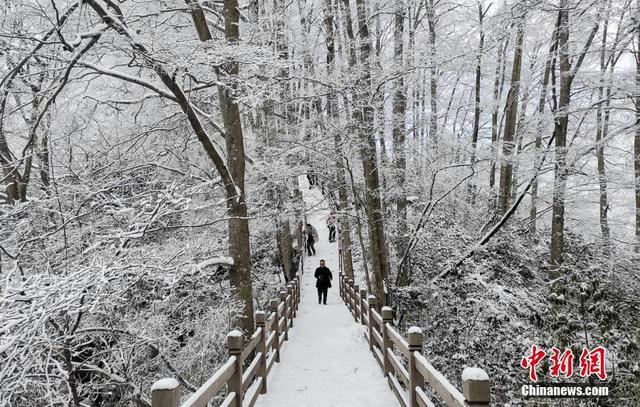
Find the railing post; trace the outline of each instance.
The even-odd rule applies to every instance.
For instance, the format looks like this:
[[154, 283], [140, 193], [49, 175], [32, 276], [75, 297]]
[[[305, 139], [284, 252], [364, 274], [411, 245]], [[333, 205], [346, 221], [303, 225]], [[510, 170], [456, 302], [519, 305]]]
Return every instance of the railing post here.
[[364, 313], [368, 311], [365, 310], [368, 308], [367, 297], [367, 290], [365, 289], [360, 289], [360, 294], [361, 314], [361, 323], [362, 325], [366, 325], [365, 319], [363, 317]]
[[272, 329], [275, 333], [274, 339], [273, 341], [272, 348], [275, 353], [275, 358], [276, 362], [280, 363], [280, 340], [279, 319], [279, 315], [278, 311], [279, 301], [278, 299], [272, 299], [270, 302], [270, 308], [271, 312], [275, 314], [275, 316]]
[[261, 353], [260, 365], [259, 368], [258, 373], [262, 379], [262, 386], [260, 392], [261, 394], [265, 394], [267, 391], [267, 375], [266, 352], [266, 314], [262, 311], [257, 311], [255, 314], [256, 328], [261, 329], [260, 337], [259, 341], [256, 346], [256, 350]]
[[284, 323], [284, 340], [288, 340], [288, 330], [289, 326], [288, 315], [288, 308], [286, 299], [287, 295], [287, 291], [280, 291], [280, 298], [284, 305], [283, 311]]
[[298, 275], [295, 277], [296, 297], [296, 310], [299, 310], [299, 305], [301, 298], [301, 281]]
[[290, 311], [291, 315], [290, 322], [290, 326], [293, 327], [294, 323], [294, 321], [293, 321], [296, 316], [295, 295], [294, 287], [292, 283], [287, 284], [287, 293], [290, 297]]
[[242, 407], [243, 401], [242, 383], [243, 365], [241, 358], [243, 343], [243, 337], [241, 332], [237, 330], [233, 330], [227, 336], [228, 355], [231, 357], [235, 355], [234, 372], [228, 381], [228, 392], [235, 392], [235, 407]]
[[179, 407], [180, 397], [179, 382], [172, 378], [166, 378], [156, 381], [151, 388], [151, 396], [152, 398], [151, 403], [152, 407]]
[[470, 406], [479, 407], [489, 406], [491, 399], [490, 381], [487, 373], [483, 369], [477, 368], [465, 368], [462, 373], [463, 389], [463, 395], [466, 401]]
[[410, 354], [408, 359], [409, 365], [409, 407], [419, 407], [417, 399], [416, 387], [424, 387], [424, 379], [416, 367], [416, 360], [414, 354], [414, 352], [422, 353], [424, 337], [420, 328], [414, 326], [409, 328], [408, 333], [408, 349]]
[[385, 306], [381, 308], [382, 318], [382, 327], [383, 347], [382, 351], [383, 355], [383, 370], [386, 377], [392, 369], [392, 367], [390, 359], [388, 355], [388, 348], [393, 347], [392, 342], [388, 334], [387, 328], [387, 324], [391, 325], [393, 321], [393, 311], [391, 307]]
[[354, 312], [352, 306], [353, 308], [353, 300], [351, 292], [352, 292], [353, 287], [354, 283], [353, 279], [349, 279], [348, 281], [348, 285], [349, 289], [347, 291], [348, 305], [352, 312]]
[[376, 296], [369, 295], [367, 299], [368, 303], [368, 311], [367, 309], [368, 323], [369, 345], [370, 351], [373, 351], [374, 341], [375, 341], [373, 337], [374, 322], [372, 314], [372, 310], [376, 308], [377, 304]]
[[354, 292], [354, 318], [357, 323], [359, 320], [360, 306], [361, 304], [359, 295], [360, 293], [360, 289], [358, 284], [354, 284], [353, 288]]

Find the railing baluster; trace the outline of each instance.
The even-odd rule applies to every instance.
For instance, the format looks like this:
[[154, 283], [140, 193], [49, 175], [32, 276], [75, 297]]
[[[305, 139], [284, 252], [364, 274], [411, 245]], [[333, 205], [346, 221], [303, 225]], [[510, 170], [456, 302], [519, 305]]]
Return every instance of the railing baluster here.
[[262, 311], [257, 311], [255, 314], [256, 327], [261, 329], [260, 339], [256, 346], [256, 351], [261, 353], [261, 357], [260, 364], [258, 372], [259, 376], [262, 377], [262, 384], [260, 392], [261, 394], [265, 394], [267, 391], [267, 374], [266, 351], [266, 314]]
[[289, 313], [291, 314], [290, 323], [290, 327], [294, 327], [294, 319], [296, 316], [294, 296], [295, 296], [294, 292], [294, 288], [292, 283], [289, 283], [286, 288], [287, 289], [287, 293], [289, 297]]
[[227, 336], [228, 355], [231, 357], [235, 355], [235, 363], [234, 372], [228, 381], [228, 388], [229, 392], [235, 392], [235, 407], [242, 407], [243, 399], [242, 383], [243, 365], [241, 357], [243, 344], [243, 339], [241, 331], [233, 330]]
[[280, 291], [280, 296], [281, 300], [284, 304], [283, 312], [284, 322], [284, 340], [288, 340], [288, 330], [289, 326], [288, 317], [288, 312], [287, 299], [286, 301], [287, 295], [287, 291]]
[[356, 322], [360, 321], [359, 320], [360, 306], [360, 296], [359, 298], [360, 293], [360, 289], [358, 284], [354, 284], [353, 288], [354, 292], [354, 317]]
[[276, 299], [272, 299], [270, 302], [270, 309], [272, 313], [275, 313], [272, 329], [275, 333], [272, 346], [273, 350], [275, 353], [275, 358], [276, 362], [280, 363], [280, 337], [279, 320], [279, 316], [278, 309], [280, 300]]
[[424, 379], [416, 367], [416, 360], [414, 354], [414, 352], [422, 353], [424, 337], [422, 331], [417, 327], [412, 327], [408, 329], [409, 369], [408, 368], [409, 375], [409, 407], [419, 407], [417, 399], [416, 387], [422, 387], [424, 384]]
[[365, 289], [360, 289], [360, 294], [361, 314], [361, 323], [362, 325], [366, 325], [367, 323], [363, 317], [364, 313], [368, 311], [364, 309], [369, 307], [365, 307], [365, 304], [368, 305], [366, 302], [367, 300], [367, 290]]
[[353, 309], [353, 297], [352, 292], [354, 283], [353, 279], [349, 279], [348, 282], [347, 295], [349, 307], [352, 312], [354, 312]]
[[377, 305], [377, 301], [375, 296], [369, 295], [367, 300], [368, 302], [368, 311], [367, 309], [368, 325], [369, 345], [370, 351], [373, 351], [374, 343], [373, 332], [374, 326], [374, 322], [372, 315], [372, 311]]
[[382, 307], [382, 324], [383, 348], [382, 350], [383, 358], [384, 373], [386, 377], [392, 369], [391, 362], [388, 355], [388, 348], [393, 346], [392, 342], [387, 331], [387, 324], [392, 324], [393, 320], [393, 311], [391, 307], [384, 306], [386, 307]]

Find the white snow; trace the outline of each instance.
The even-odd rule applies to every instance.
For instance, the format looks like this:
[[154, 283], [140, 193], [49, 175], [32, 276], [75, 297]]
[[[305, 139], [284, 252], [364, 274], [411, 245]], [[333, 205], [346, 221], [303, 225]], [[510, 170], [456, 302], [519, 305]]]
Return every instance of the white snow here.
[[408, 329], [408, 333], [422, 333], [422, 331], [419, 327], [413, 326]]
[[463, 370], [462, 377], [462, 381], [469, 380], [476, 381], [489, 380], [487, 373], [483, 369], [476, 367], [468, 367]]
[[213, 265], [227, 265], [231, 266], [234, 265], [234, 261], [232, 257], [219, 257], [217, 258], [213, 258], [205, 260], [199, 263], [198, 263], [196, 267], [200, 269]]
[[[366, 342], [362, 325], [356, 323], [340, 298], [338, 288], [338, 262], [337, 243], [328, 243], [328, 230], [323, 222], [328, 214], [326, 202], [316, 206], [323, 197], [316, 187], [309, 191], [306, 177], [300, 177], [300, 185], [307, 208], [315, 208], [315, 212], [309, 213], [309, 220], [318, 230], [321, 239], [315, 246], [318, 255], [305, 258], [305, 271], [302, 277], [302, 297], [298, 315], [294, 322], [294, 328], [289, 331], [290, 340], [284, 344], [281, 356], [281, 363], [276, 363], [268, 378], [268, 392], [258, 398], [257, 407], [332, 407], [349, 406], [390, 407], [398, 404]], [[332, 271], [334, 278], [328, 294], [327, 305], [318, 305], [313, 273], [320, 259], [325, 259], [327, 267]]]
[[227, 337], [242, 337], [242, 333], [238, 330], [233, 330], [227, 334]]
[[172, 390], [178, 387], [179, 383], [176, 379], [172, 378], [167, 378], [156, 381], [152, 386], [151, 389], [152, 391], [157, 390]]

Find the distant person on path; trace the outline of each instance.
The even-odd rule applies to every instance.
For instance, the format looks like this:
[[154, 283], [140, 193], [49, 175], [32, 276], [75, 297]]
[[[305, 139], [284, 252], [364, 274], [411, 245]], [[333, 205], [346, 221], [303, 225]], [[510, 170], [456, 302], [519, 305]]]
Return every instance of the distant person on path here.
[[316, 254], [316, 252], [314, 246], [315, 242], [319, 241], [319, 238], [317, 230], [311, 224], [307, 223], [306, 227], [307, 243], [307, 252], [308, 256], [311, 256]]
[[332, 274], [330, 270], [325, 265], [325, 261], [320, 259], [320, 266], [315, 271], [314, 277], [317, 279], [316, 286], [318, 293], [318, 303], [326, 305], [328, 288], [332, 287], [331, 286]]
[[337, 219], [334, 211], [332, 209], [331, 212], [327, 218], [326, 221], [329, 231], [329, 242], [335, 242], [336, 227]]
[[307, 178], [309, 182], [309, 189], [310, 189], [317, 184], [317, 176], [315, 173], [311, 168], [307, 173]]

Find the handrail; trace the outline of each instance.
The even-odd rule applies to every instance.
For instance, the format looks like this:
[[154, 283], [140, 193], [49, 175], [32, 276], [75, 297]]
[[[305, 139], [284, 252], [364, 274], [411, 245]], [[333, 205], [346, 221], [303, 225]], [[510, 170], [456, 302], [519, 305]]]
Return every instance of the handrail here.
[[183, 405], [183, 407], [205, 407], [210, 399], [223, 387], [234, 372], [235, 362], [236, 357], [232, 356], [223, 366], [219, 368], [213, 376], [191, 396], [187, 400]]
[[[461, 392], [447, 380], [445, 376], [434, 368], [422, 354], [424, 338], [421, 330], [416, 327], [409, 328], [406, 339], [393, 326], [393, 308], [381, 307], [381, 314], [378, 310], [378, 301], [376, 297], [367, 293], [367, 290], [358, 290], [352, 279], [347, 278], [343, 273], [339, 274], [339, 289], [340, 295], [348, 309], [365, 328], [364, 335], [375, 358], [378, 362], [401, 406], [406, 407], [431, 407], [435, 405], [428, 397], [423, 387], [429, 386], [449, 407], [489, 407], [491, 402], [490, 379], [484, 370], [477, 368], [465, 368], [462, 374], [463, 391]], [[406, 365], [394, 351], [394, 349], [404, 355], [408, 362]], [[368, 307], [364, 308], [365, 302]]]
[[[242, 334], [238, 331], [232, 331], [227, 335], [228, 359], [209, 379], [188, 398], [186, 402], [180, 405], [180, 385], [176, 379], [162, 379], [155, 382], [151, 389], [151, 407], [205, 407], [226, 385], [228, 393], [220, 406], [253, 407], [259, 395], [267, 392], [267, 379], [273, 364], [280, 361], [280, 355], [283, 343], [288, 340], [288, 331], [297, 315], [300, 301], [301, 285], [300, 277], [296, 276], [292, 281], [279, 292], [280, 298], [271, 300], [269, 317], [262, 311], [257, 311], [255, 315], [256, 327], [248, 341], [244, 344]], [[244, 369], [244, 362], [250, 358], [249, 365]]]
[[403, 338], [401, 334], [396, 331], [393, 327], [389, 325], [386, 328], [388, 334], [393, 342], [395, 346], [405, 357], [409, 357], [409, 350], [407, 341]]
[[260, 339], [260, 336], [262, 332], [262, 328], [258, 326], [258, 328], [251, 337], [248, 343], [244, 345], [244, 348], [241, 355], [241, 361], [245, 361], [248, 356], [253, 352], [257, 345]]

